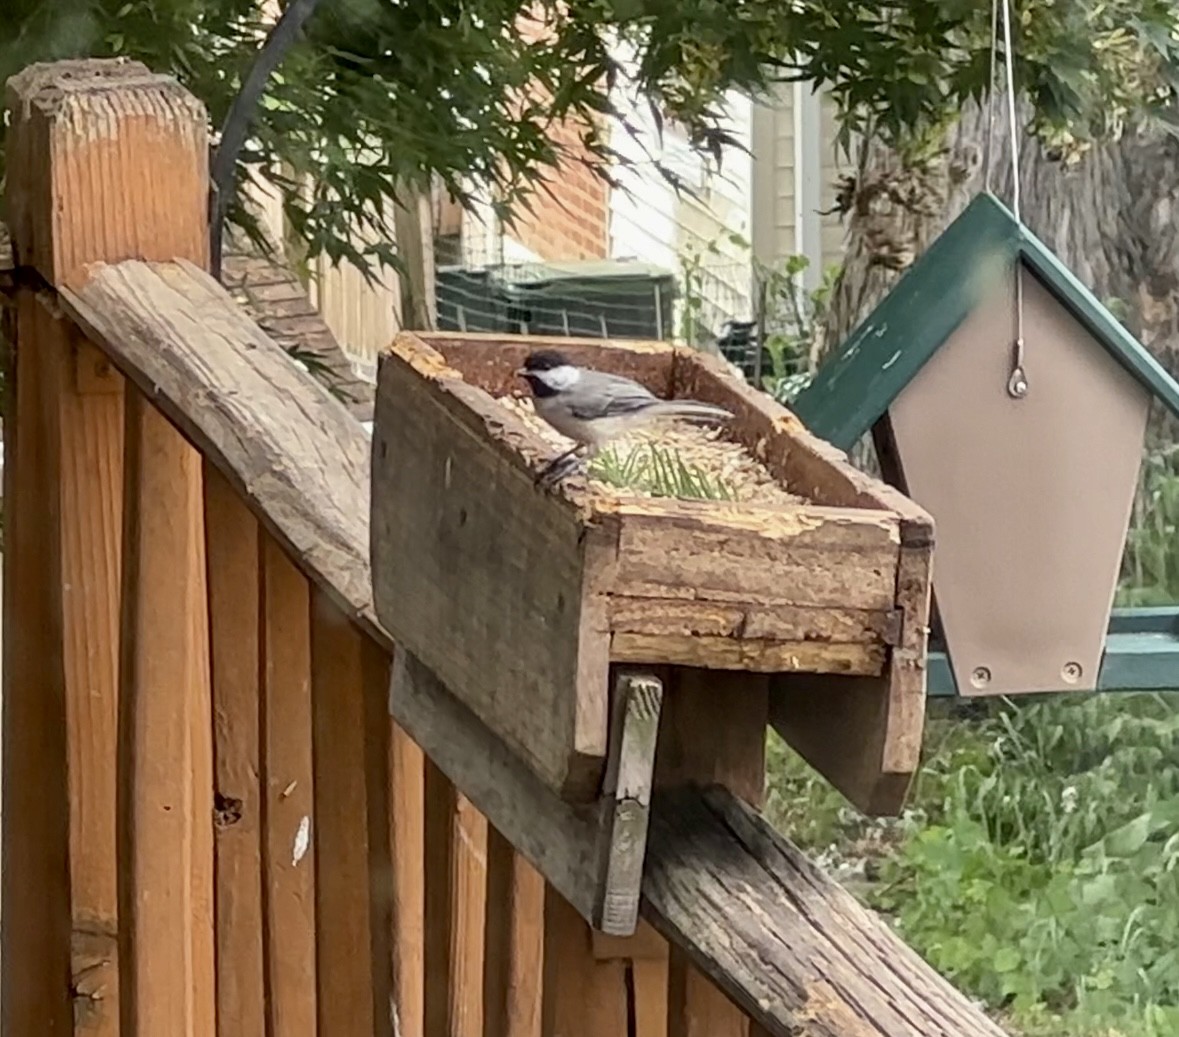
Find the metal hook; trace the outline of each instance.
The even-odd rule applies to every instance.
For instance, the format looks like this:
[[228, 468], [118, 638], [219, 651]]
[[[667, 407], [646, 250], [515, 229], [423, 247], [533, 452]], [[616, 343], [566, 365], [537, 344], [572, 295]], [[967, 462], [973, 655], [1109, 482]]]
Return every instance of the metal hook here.
[[1013, 365], [1007, 384], [1007, 392], [1014, 399], [1023, 399], [1027, 394], [1029, 386], [1023, 362], [1024, 344], [1022, 337], [1018, 337], [1015, 342], [1013, 350]]

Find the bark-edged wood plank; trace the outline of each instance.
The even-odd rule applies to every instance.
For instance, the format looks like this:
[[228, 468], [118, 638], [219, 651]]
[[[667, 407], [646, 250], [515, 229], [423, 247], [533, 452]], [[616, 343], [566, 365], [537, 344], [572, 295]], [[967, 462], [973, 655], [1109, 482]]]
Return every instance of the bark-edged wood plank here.
[[644, 889], [643, 915], [772, 1037], [1002, 1037], [1002, 1030], [904, 944], [881, 918], [869, 912], [728, 791], [685, 786], [655, 794]]
[[893, 605], [896, 563], [900, 541], [897, 516], [884, 511], [859, 508], [836, 509], [817, 506], [786, 510], [672, 500], [624, 502], [607, 510], [620, 516], [617, 568], [609, 584], [611, 593], [626, 594], [629, 585], [669, 584], [691, 590], [693, 598], [815, 608], [890, 609]]
[[887, 652], [883, 645], [860, 644], [833, 644], [802, 641], [784, 641], [690, 634], [642, 633], [618, 631], [611, 637], [611, 657], [615, 663], [662, 664], [710, 669], [775, 674], [796, 671], [812, 674], [830, 674], [877, 675], [885, 668]]
[[836, 645], [896, 645], [900, 636], [900, 612], [893, 607], [877, 610], [830, 607], [809, 608], [792, 605], [752, 605], [745, 602], [702, 601], [697, 598], [647, 596], [612, 594], [609, 599], [609, 621], [612, 632], [663, 635], [733, 637], [739, 634], [752, 639], [782, 642], [811, 642]]

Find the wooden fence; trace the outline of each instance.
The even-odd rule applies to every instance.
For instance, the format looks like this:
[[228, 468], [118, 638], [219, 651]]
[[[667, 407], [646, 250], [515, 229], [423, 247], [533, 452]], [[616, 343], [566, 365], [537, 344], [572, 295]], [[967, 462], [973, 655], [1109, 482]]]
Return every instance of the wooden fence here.
[[[982, 1014], [758, 818], [768, 689], [680, 678], [664, 705], [659, 754], [670, 763], [651, 817], [640, 931], [625, 940], [598, 936], [534, 869], [535, 848], [508, 843], [470, 802], [509, 787], [511, 764], [465, 710], [417, 666], [391, 718], [387, 697], [394, 647], [372, 614], [368, 542], [369, 438], [345, 408], [298, 369], [205, 272], [208, 139], [202, 107], [175, 83], [133, 63], [77, 62], [30, 68], [10, 81], [7, 199], [15, 259], [4, 332], [12, 347], [6, 425], [4, 593], [2, 1034], [6, 1037], [330, 1037], [731, 1036], [762, 1033], [785, 1037], [973, 1037], [1000, 1033]], [[713, 736], [725, 716], [725, 744]]]

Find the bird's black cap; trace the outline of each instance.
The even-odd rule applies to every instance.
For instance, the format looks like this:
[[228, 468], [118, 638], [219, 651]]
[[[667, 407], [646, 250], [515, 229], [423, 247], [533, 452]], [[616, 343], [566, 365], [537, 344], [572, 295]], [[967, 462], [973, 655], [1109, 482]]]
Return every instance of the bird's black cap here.
[[570, 361], [563, 354], [556, 350], [542, 349], [531, 352], [525, 360], [523, 370], [528, 371], [545, 371], [570, 365]]

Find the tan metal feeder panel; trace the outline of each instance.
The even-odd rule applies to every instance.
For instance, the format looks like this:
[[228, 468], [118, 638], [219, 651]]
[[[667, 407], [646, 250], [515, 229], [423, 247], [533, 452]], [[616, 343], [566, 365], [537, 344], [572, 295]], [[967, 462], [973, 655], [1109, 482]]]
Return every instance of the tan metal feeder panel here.
[[1015, 285], [1011, 276], [992, 288], [891, 407], [890, 415], [909, 495], [934, 515], [938, 533], [934, 565], [934, 593], [960, 695], [983, 695], [1095, 689], [1137, 481], [1150, 396], [1025, 268], [1023, 272], [1025, 363], [1030, 392], [1020, 401], [1007, 393], [1015, 325]]

